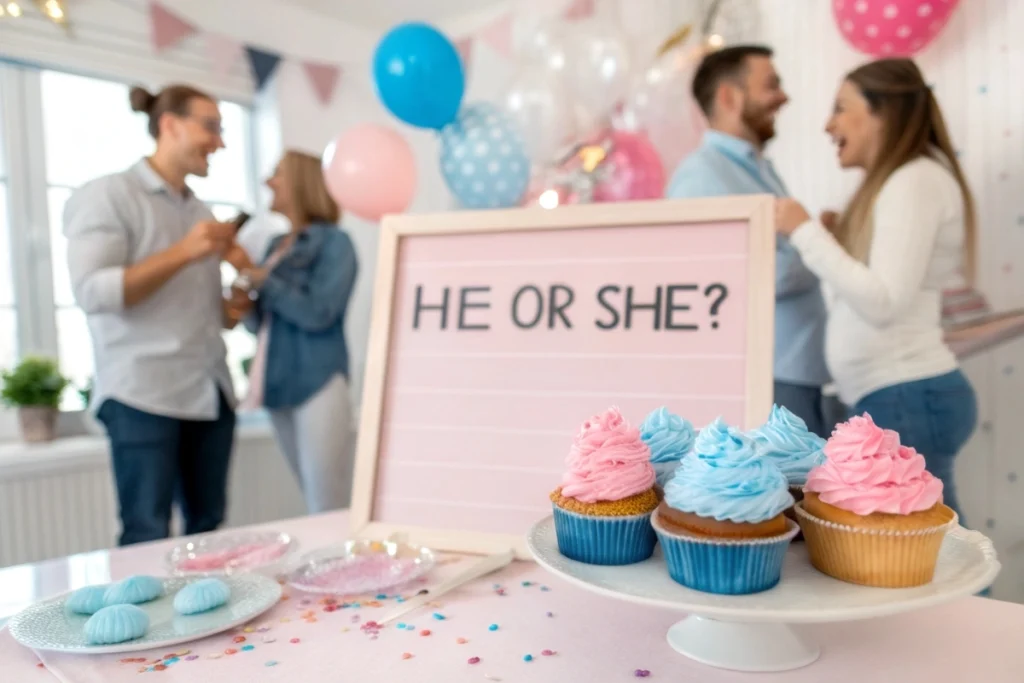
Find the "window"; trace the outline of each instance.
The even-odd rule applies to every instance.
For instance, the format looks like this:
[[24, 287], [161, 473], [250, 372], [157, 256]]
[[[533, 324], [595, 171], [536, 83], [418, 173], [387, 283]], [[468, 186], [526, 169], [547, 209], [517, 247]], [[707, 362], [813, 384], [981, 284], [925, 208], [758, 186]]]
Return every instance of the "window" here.
[[[10, 223], [7, 200], [6, 163], [6, 148], [4, 143], [3, 126], [0, 124], [0, 367], [9, 367], [15, 362], [17, 355], [17, 327], [14, 297], [13, 275], [11, 266], [10, 239]], [[3, 92], [0, 92], [0, 116], [3, 111]]]
[[[129, 110], [127, 84], [53, 71], [0, 66], [0, 82], [14, 92], [0, 94], [20, 100], [13, 103], [25, 128], [25, 146], [10, 156], [6, 165], [0, 157], [0, 260], [18, 247], [5, 235], [4, 190], [4, 168], [23, 175], [30, 197], [26, 203], [30, 219], [27, 226], [11, 226], [32, 234], [24, 253], [11, 253], [16, 258], [24, 258], [30, 265], [28, 292], [17, 290], [0, 275], [0, 365], [9, 366], [14, 359], [16, 347], [58, 357], [63, 371], [77, 387], [86, 387], [94, 371], [94, 359], [85, 316], [75, 305], [66, 264], [66, 243], [62, 229], [63, 207], [75, 188], [94, 178], [120, 171], [152, 152], [154, 144], [146, 129], [146, 118]], [[256, 191], [250, 111], [237, 103], [221, 102], [226, 148], [211, 157], [210, 176], [188, 180], [191, 188], [223, 220], [254, 204]], [[240, 329], [226, 333], [230, 366], [238, 389], [243, 392], [245, 379], [240, 364], [254, 352], [255, 340]], [[83, 408], [78, 392], [69, 391], [64, 398], [64, 409]], [[18, 121], [0, 121], [0, 133], [6, 127], [9, 138]], [[226, 284], [235, 274], [226, 264], [222, 272]], [[17, 336], [18, 322], [24, 330]]]

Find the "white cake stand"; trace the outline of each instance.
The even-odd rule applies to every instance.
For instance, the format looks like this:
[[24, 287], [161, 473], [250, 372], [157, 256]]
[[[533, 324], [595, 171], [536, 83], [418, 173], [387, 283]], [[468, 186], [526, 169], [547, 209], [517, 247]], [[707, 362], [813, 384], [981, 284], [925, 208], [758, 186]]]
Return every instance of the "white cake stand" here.
[[589, 565], [566, 558], [559, 553], [551, 516], [534, 525], [527, 538], [529, 549], [540, 565], [571, 583], [606, 596], [638, 604], [677, 609], [690, 615], [670, 628], [666, 637], [671, 648], [697, 661], [714, 667], [749, 672], [777, 672], [799, 668], [815, 662], [821, 652], [817, 644], [792, 628], [790, 624], [848, 621], [890, 615], [935, 605], [974, 594], [990, 585], [1001, 568], [991, 541], [980, 533], [957, 527], [947, 534], [941, 549], [935, 576], [930, 584], [916, 588], [898, 589], [869, 588], [837, 581], [811, 567], [803, 542], [790, 545], [780, 583], [770, 591], [744, 596], [715, 595], [685, 588], [670, 579], [659, 548], [651, 559], [634, 565], [611, 567]]

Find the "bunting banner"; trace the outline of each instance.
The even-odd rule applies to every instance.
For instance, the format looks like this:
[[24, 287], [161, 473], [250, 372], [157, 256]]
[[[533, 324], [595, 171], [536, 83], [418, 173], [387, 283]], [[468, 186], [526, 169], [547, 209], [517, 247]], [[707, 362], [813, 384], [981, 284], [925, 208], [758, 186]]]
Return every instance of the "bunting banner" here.
[[213, 66], [214, 72], [219, 79], [224, 79], [242, 56], [242, 45], [235, 40], [219, 34], [210, 33], [205, 36], [206, 40], [205, 46], [207, 58]]
[[563, 14], [564, 19], [572, 21], [585, 19], [594, 15], [596, 8], [595, 0], [573, 0], [569, 5]]
[[303, 67], [316, 95], [321, 103], [326, 107], [331, 102], [342, 71], [340, 66], [313, 62], [303, 62]]
[[513, 43], [512, 39], [513, 21], [513, 14], [506, 14], [496, 20], [490, 24], [481, 29], [477, 36], [483, 42], [503, 56], [507, 57], [511, 57], [513, 53]]
[[468, 79], [470, 67], [472, 59], [473, 43], [473, 39], [471, 36], [455, 41], [455, 46], [462, 62], [465, 79]]
[[262, 91], [275, 72], [281, 60], [280, 54], [246, 45], [245, 49], [254, 79], [256, 83], [257, 92]]
[[161, 4], [155, 1], [150, 3], [151, 33], [151, 39], [155, 48], [159, 52], [175, 46], [183, 40], [197, 32], [196, 27], [168, 10]]

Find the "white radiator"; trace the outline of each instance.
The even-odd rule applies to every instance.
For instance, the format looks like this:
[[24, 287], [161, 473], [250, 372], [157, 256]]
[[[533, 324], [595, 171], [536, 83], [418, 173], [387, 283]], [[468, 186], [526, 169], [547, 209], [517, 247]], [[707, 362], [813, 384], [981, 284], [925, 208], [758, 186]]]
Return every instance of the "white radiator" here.
[[[0, 446], [0, 567], [42, 560], [106, 548], [115, 544], [118, 531], [117, 506], [106, 443], [102, 436], [64, 439], [40, 446], [9, 444]], [[263, 428], [241, 428], [236, 438], [229, 493], [228, 526], [239, 526], [304, 515], [304, 505], [298, 487], [270, 435]]]

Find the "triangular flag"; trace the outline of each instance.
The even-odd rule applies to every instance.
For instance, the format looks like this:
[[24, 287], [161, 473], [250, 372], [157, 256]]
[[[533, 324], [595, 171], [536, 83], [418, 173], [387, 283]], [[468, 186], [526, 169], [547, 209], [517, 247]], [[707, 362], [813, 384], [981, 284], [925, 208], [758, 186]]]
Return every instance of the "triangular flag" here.
[[323, 64], [311, 62], [303, 62], [304, 69], [321, 103], [326, 106], [330, 104], [342, 70], [338, 65]]
[[472, 57], [473, 41], [473, 37], [466, 37], [455, 42], [455, 46], [462, 62], [464, 74], [468, 77], [469, 70], [471, 63]]
[[281, 55], [249, 46], [245, 46], [245, 50], [249, 61], [253, 76], [256, 82], [257, 91], [261, 91], [275, 71], [281, 60]]
[[585, 19], [593, 16], [595, 9], [595, 0], [573, 0], [563, 14], [563, 18], [571, 21]]
[[208, 33], [206, 37], [206, 55], [212, 66], [217, 77], [222, 79], [226, 77], [236, 62], [240, 58], [242, 50], [240, 43], [220, 34]]
[[157, 51], [173, 47], [187, 37], [194, 34], [197, 30], [195, 26], [169, 11], [157, 2], [150, 2], [151, 40]]
[[504, 56], [508, 57], [512, 55], [512, 40], [513, 18], [513, 14], [506, 14], [485, 27], [479, 32], [478, 37], [495, 50]]

